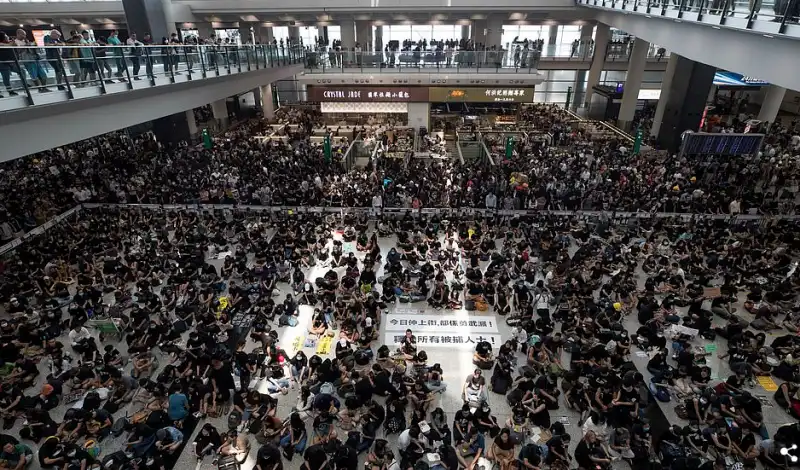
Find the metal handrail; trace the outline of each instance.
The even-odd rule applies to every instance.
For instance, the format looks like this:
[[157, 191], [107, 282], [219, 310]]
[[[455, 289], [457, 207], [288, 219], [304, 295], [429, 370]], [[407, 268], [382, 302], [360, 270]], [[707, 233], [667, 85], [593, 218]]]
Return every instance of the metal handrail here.
[[[0, 64], [6, 68], [12, 86], [6, 90], [12, 98], [0, 101], [0, 111], [41, 104], [53, 104], [53, 98], [38, 99], [39, 93], [62, 92], [59, 97], [68, 100], [131, 90], [148, 86], [173, 83], [301, 63], [305, 61], [304, 51], [298, 47], [281, 47], [274, 45], [233, 45], [199, 44], [147, 45], [141, 44], [109, 45], [69, 43], [42, 46], [32, 43], [23, 46], [0, 45]], [[77, 92], [85, 88], [93, 88], [95, 93]], [[3, 92], [0, 88], [0, 96], [4, 97]]]

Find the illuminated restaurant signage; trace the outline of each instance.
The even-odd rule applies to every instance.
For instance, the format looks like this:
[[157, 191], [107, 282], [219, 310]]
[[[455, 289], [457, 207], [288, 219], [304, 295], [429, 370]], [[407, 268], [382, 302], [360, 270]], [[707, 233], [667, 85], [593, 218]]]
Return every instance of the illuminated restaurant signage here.
[[427, 87], [350, 87], [346, 86], [338, 87], [320, 86], [308, 86], [308, 101], [331, 102], [428, 102], [428, 91]]
[[429, 90], [429, 98], [431, 102], [470, 102], [474, 103], [487, 102], [510, 102], [517, 103], [533, 101], [533, 88], [477, 87], [452, 88], [440, 87], [431, 87]]

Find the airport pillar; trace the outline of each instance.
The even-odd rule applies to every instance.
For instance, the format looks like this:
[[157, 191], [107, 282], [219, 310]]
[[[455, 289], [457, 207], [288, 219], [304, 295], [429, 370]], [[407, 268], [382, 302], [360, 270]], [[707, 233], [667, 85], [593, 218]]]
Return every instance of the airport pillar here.
[[677, 67], [679, 55], [672, 53], [671, 54], [668, 61], [666, 70], [663, 76], [661, 92], [654, 116], [652, 125], [650, 131], [651, 136], [655, 137], [658, 136], [661, 126], [667, 102], [667, 98]]
[[299, 27], [295, 26], [288, 26], [288, 36], [289, 44], [296, 46], [300, 45], [300, 31]]
[[475, 20], [472, 25], [471, 37], [473, 44], [486, 44], [486, 32], [487, 24], [486, 20]]
[[259, 26], [257, 29], [256, 41], [261, 44], [271, 44], [274, 38], [273, 31], [271, 26]]
[[[586, 92], [587, 72], [584, 68], [576, 71], [576, 78], [573, 86], [574, 96], [571, 103], [571, 107], [573, 111], [576, 111], [580, 104], [584, 102], [584, 97]], [[589, 42], [592, 38], [594, 27], [594, 25], [585, 25], [581, 27], [580, 45], [577, 54], [582, 58], [587, 58], [587, 51], [589, 46]]]
[[361, 47], [363, 52], [367, 52], [371, 51], [373, 47], [372, 42], [372, 25], [371, 21], [365, 20], [356, 21], [356, 41]]
[[384, 50], [383, 35], [383, 25], [376, 25], [374, 31], [374, 42], [375, 52], [380, 53]]
[[195, 26], [197, 30], [200, 39], [208, 39], [215, 35], [215, 32], [211, 24], [212, 23], [197, 23]]
[[260, 92], [262, 112], [265, 119], [269, 121], [273, 120], [275, 116], [275, 109], [274, 105], [273, 96], [272, 85], [268, 83], [268, 84], [260, 86]]
[[548, 45], [555, 45], [557, 42], [559, 25], [555, 24], [557, 25], [551, 25], [549, 29]]
[[194, 109], [190, 109], [185, 112], [185, 117], [190, 137], [191, 136], [197, 135], [199, 131], [195, 117], [194, 113]]
[[[152, 121], [152, 127], [153, 133], [158, 141], [164, 146], [175, 145], [182, 141], [189, 142], [191, 137], [188, 112], [192, 112], [192, 109], [187, 112], [182, 112], [162, 117]], [[194, 117], [192, 113], [192, 123], [194, 123]], [[196, 122], [193, 127], [196, 129]]]
[[604, 67], [607, 49], [610, 33], [610, 27], [606, 24], [598, 23], [595, 35], [594, 49], [594, 53], [591, 67], [589, 71], [584, 100], [584, 106], [588, 108], [593, 91], [593, 87], [598, 85], [600, 77]]
[[229, 123], [229, 119], [227, 107], [227, 99], [222, 99], [211, 103], [213, 116], [220, 126], [221, 129], [226, 129]]
[[492, 46], [496, 46], [499, 48], [503, 47], [502, 43], [503, 22], [503, 18], [499, 16], [495, 17], [490, 17], [487, 21], [486, 44], [487, 48], [491, 48]]
[[624, 88], [622, 101], [617, 120], [617, 125], [625, 131], [630, 131], [635, 112], [642, 80], [649, 44], [648, 42], [640, 38], [636, 38], [634, 44], [629, 63]]
[[318, 26], [317, 29], [317, 34], [318, 42], [325, 44], [328, 36], [328, 33], [327, 26]]
[[469, 40], [470, 38], [470, 26], [468, 25], [462, 25], [461, 30], [461, 39], [465, 41]]
[[341, 46], [343, 53], [343, 57], [342, 59], [344, 63], [348, 63], [352, 62], [352, 52], [355, 47], [356, 42], [355, 27], [355, 21], [351, 20], [344, 20], [341, 26]]
[[254, 38], [254, 28], [248, 23], [244, 24], [240, 24], [239, 28], [239, 32], [241, 44], [255, 43]]
[[758, 120], [774, 123], [777, 117], [786, 92], [785, 88], [775, 85], [770, 85], [767, 89], [766, 94], [763, 100], [758, 116]]
[[[681, 56], [676, 56], [674, 66], [668, 89], [663, 90], [659, 101], [665, 101], [657, 138], [658, 143], [663, 147], [674, 153], [678, 151], [680, 147], [682, 133], [687, 130], [697, 131], [700, 127], [708, 96], [717, 68], [694, 61]], [[627, 85], [623, 93], [628, 94]]]
[[170, 0], [123, 0], [123, 8], [129, 34], [134, 31], [140, 39], [147, 33], [151, 34], [154, 43], [160, 43], [162, 37], [170, 37], [171, 33], [176, 32], [176, 27], [172, 13], [172, 5]]

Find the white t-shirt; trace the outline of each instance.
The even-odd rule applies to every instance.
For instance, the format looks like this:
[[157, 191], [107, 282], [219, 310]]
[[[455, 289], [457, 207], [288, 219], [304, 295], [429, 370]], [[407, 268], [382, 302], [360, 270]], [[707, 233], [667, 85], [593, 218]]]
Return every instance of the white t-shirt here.
[[406, 429], [402, 431], [398, 437], [398, 450], [405, 450], [409, 446], [411, 442], [410, 429]]

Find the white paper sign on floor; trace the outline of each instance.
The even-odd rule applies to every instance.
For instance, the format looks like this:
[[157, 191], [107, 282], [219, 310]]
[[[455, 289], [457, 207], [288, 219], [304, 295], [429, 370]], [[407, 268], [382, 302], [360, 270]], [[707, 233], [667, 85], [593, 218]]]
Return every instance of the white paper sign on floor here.
[[405, 307], [399, 306], [395, 308], [394, 315], [424, 314], [426, 308], [420, 307]]
[[[488, 341], [495, 348], [499, 347], [502, 343], [501, 335], [497, 334], [474, 333], [464, 334], [440, 333], [431, 332], [415, 333], [418, 350], [433, 347], [438, 347], [466, 349], [473, 349], [478, 342], [483, 341]], [[384, 344], [389, 345], [390, 349], [394, 345], [398, 345], [405, 335], [401, 332], [386, 332]]]
[[414, 333], [421, 332], [452, 333], [464, 334], [473, 333], [493, 333], [498, 332], [496, 318], [493, 316], [464, 316], [448, 315], [444, 316], [434, 315], [402, 315], [395, 314], [387, 316], [386, 325], [386, 331], [404, 331], [410, 328]]

